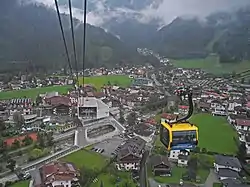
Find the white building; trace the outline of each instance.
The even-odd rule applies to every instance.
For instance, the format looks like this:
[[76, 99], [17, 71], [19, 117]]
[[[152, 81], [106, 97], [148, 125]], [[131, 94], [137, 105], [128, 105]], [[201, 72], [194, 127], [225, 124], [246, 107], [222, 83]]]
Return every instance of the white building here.
[[169, 153], [169, 160], [175, 161], [178, 162], [180, 154], [181, 155], [183, 155], [188, 156], [190, 152], [191, 151], [187, 149], [185, 150], [171, 150]]
[[99, 119], [104, 118], [109, 116], [109, 106], [102, 101], [94, 97], [81, 97], [78, 99], [78, 103], [77, 112], [78, 117], [82, 118], [86, 118]]

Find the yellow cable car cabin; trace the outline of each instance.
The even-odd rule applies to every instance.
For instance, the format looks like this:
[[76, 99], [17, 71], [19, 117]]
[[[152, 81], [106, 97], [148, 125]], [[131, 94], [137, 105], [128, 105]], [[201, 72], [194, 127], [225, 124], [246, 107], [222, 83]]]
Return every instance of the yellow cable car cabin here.
[[165, 119], [161, 119], [160, 136], [161, 142], [166, 146], [167, 150], [178, 150], [189, 149], [193, 149], [197, 146], [198, 142], [198, 127], [194, 125], [187, 122], [179, 122], [171, 124], [166, 121]]

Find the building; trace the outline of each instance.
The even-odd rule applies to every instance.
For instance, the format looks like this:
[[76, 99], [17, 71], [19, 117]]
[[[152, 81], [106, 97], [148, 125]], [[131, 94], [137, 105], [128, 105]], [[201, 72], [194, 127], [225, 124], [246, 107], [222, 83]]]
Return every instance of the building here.
[[189, 156], [190, 150], [186, 149], [187, 150], [171, 150], [169, 154], [169, 159], [172, 161], [178, 162], [179, 158], [179, 155], [185, 155]]
[[249, 185], [247, 184], [241, 184], [243, 183], [239, 180], [231, 179], [226, 179], [222, 180], [223, 187], [249, 187]]
[[125, 144], [121, 145], [121, 147], [119, 151], [117, 153], [117, 159], [116, 166], [118, 170], [128, 170], [126, 171], [133, 170], [139, 170], [142, 157], [144, 152], [144, 148], [146, 143], [143, 139], [137, 136], [135, 136], [127, 141]]
[[181, 150], [179, 156], [178, 154], [178, 159], [177, 163], [179, 167], [184, 167], [188, 166], [188, 163], [190, 152], [186, 150]]
[[147, 78], [135, 78], [133, 81], [133, 86], [148, 86], [153, 87], [154, 85], [152, 80]]
[[250, 119], [236, 119], [235, 122], [235, 127], [237, 131], [242, 131], [240, 130], [245, 131], [249, 131], [250, 129]]
[[245, 142], [247, 155], [250, 155], [250, 134], [247, 134], [245, 137]]
[[241, 171], [242, 167], [239, 161], [236, 157], [225, 156], [221, 155], [216, 155], [215, 158], [215, 162], [214, 164], [215, 170], [217, 174], [219, 179], [222, 180], [229, 179], [233, 179], [235, 180], [240, 178], [239, 173]]
[[221, 180], [229, 179], [233, 179], [236, 180], [240, 178], [239, 173], [237, 171], [225, 168], [221, 169], [219, 169], [219, 170], [217, 174], [218, 174], [218, 178]]
[[170, 122], [175, 122], [178, 116], [174, 114], [162, 113], [161, 116], [161, 118], [167, 119], [165, 120], [169, 122], [172, 123]]
[[20, 98], [16, 99], [11, 99], [9, 104], [7, 108], [9, 112], [9, 115], [13, 115], [16, 112], [22, 112], [20, 113], [28, 115], [31, 114], [32, 110], [32, 100], [29, 98]]
[[215, 116], [225, 116], [227, 115], [227, 111], [226, 108], [223, 103], [219, 100], [212, 100], [211, 103], [212, 114]]
[[240, 172], [242, 167], [238, 159], [239, 158], [229, 156], [217, 155], [215, 157], [215, 161], [214, 166], [217, 173], [220, 169], [230, 169], [235, 171]]
[[38, 169], [35, 170], [32, 174], [32, 180], [33, 184], [32, 187], [71, 187], [80, 186], [78, 182], [78, 179], [80, 175], [79, 171], [76, 169], [74, 165], [70, 163], [60, 162], [54, 162], [47, 164]]
[[77, 112], [78, 117], [83, 118], [99, 119], [104, 118], [109, 116], [109, 106], [107, 105], [102, 101], [94, 97], [81, 97], [78, 99]]
[[45, 102], [51, 106], [51, 112], [55, 115], [67, 116], [71, 116], [73, 115], [72, 110], [72, 106], [71, 99], [69, 97], [63, 96], [52, 96], [54, 97], [45, 98]]
[[[41, 122], [42, 118], [43, 117], [38, 117], [37, 114], [32, 114], [26, 115], [20, 114], [23, 116], [24, 122], [26, 126], [26, 127], [34, 125], [32, 124], [40, 120]], [[6, 123], [13, 124], [15, 123], [13, 115], [9, 116], [8, 120], [5, 121]]]
[[167, 157], [165, 156], [159, 155], [155, 155], [150, 159], [152, 171], [155, 177], [156, 176], [171, 176], [171, 167]]
[[189, 106], [181, 105], [179, 105], [178, 108], [178, 113], [183, 114], [188, 114], [189, 108]]

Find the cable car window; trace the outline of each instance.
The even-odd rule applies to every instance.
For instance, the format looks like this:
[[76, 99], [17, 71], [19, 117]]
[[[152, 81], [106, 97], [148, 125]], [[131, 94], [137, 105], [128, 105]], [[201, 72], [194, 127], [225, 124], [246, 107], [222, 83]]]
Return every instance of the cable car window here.
[[177, 131], [173, 132], [172, 137], [173, 141], [172, 142], [173, 144], [186, 143], [195, 143], [197, 140], [196, 135], [196, 131], [194, 130], [190, 131]]
[[164, 128], [161, 124], [160, 132], [161, 130], [160, 134], [160, 138], [162, 143], [166, 146], [170, 145], [169, 144], [169, 133], [168, 129]]

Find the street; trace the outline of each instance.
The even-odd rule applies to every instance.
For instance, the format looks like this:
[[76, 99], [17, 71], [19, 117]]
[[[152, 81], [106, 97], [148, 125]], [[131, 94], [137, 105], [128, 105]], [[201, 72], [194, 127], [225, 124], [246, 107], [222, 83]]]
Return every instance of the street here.
[[146, 167], [148, 156], [149, 156], [149, 152], [150, 151], [146, 150], [143, 155], [141, 162], [140, 171], [140, 186], [143, 187], [148, 187], [147, 178], [147, 165]]

